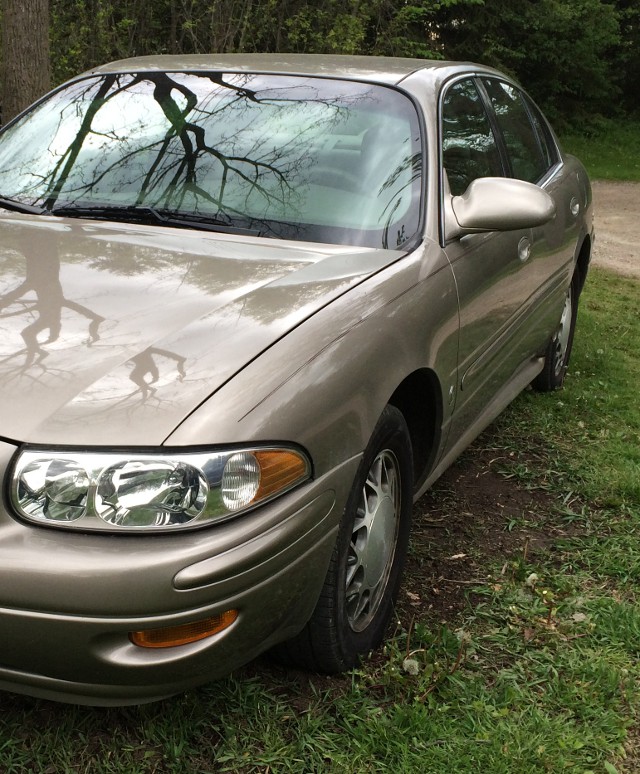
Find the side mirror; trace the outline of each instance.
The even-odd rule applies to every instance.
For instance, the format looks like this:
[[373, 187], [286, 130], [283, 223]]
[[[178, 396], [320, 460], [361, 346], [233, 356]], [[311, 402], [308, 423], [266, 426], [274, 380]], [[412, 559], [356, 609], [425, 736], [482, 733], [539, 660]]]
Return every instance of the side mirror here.
[[492, 231], [506, 231], [529, 228], [545, 224], [555, 216], [556, 208], [553, 199], [542, 189], [532, 183], [510, 178], [479, 178], [471, 182], [464, 194], [452, 197], [449, 192], [445, 172], [445, 237], [448, 241], [470, 233]]

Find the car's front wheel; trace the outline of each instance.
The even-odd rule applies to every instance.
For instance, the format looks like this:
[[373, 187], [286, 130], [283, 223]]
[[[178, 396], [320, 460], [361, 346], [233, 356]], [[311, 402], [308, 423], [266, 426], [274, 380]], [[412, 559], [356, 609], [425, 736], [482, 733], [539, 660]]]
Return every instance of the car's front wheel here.
[[402, 413], [394, 407], [386, 406], [363, 456], [340, 526], [337, 540], [321, 594], [311, 619], [300, 634], [277, 648], [275, 653], [278, 660], [326, 673], [334, 673], [357, 666], [361, 657], [379, 645], [383, 638], [398, 590], [408, 543], [412, 505], [412, 456], [409, 432]]

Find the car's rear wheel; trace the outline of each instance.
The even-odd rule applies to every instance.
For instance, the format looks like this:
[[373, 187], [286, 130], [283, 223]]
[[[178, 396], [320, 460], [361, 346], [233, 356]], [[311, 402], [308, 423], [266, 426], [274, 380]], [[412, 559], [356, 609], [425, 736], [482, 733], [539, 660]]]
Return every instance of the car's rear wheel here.
[[399, 588], [409, 535], [412, 505], [412, 457], [410, 437], [403, 415], [396, 407], [386, 406], [361, 461], [340, 526], [337, 540], [320, 598], [310, 620], [299, 635], [275, 649], [276, 659], [315, 671], [334, 673], [356, 666], [361, 657], [379, 645], [383, 638]]
[[556, 390], [563, 386], [570, 358], [574, 336], [578, 301], [578, 278], [574, 276], [565, 298], [565, 302], [558, 326], [547, 347], [543, 369], [532, 383], [533, 388], [543, 392]]

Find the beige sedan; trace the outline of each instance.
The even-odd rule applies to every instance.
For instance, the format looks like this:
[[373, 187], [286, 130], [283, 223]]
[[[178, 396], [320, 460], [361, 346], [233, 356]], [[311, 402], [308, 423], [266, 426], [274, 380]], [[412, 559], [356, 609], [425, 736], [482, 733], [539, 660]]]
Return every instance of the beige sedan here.
[[563, 383], [571, 349], [578, 298], [587, 274], [592, 244], [591, 189], [582, 164], [562, 152], [545, 118], [518, 85], [494, 70], [468, 64], [356, 57], [230, 55], [142, 58], [113, 63], [73, 79], [35, 104], [0, 133], [0, 462], [5, 494], [0, 510], [0, 688], [37, 696], [96, 705], [147, 702], [221, 676], [269, 648], [288, 663], [328, 673], [351, 668], [382, 640], [400, 583], [413, 502], [525, 386], [552, 391]]

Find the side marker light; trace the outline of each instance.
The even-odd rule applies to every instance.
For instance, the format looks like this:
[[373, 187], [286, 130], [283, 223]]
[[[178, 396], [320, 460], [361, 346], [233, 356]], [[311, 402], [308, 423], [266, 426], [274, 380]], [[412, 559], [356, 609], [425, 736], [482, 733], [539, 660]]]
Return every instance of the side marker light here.
[[202, 620], [176, 626], [130, 632], [129, 636], [132, 643], [137, 646], [147, 648], [164, 648], [180, 646], [204, 639], [220, 632], [229, 627], [238, 618], [238, 610], [234, 609]]

